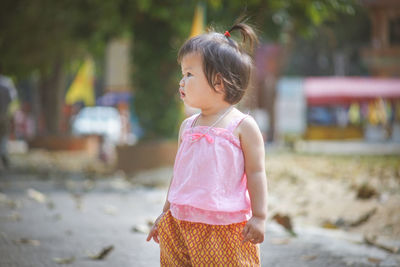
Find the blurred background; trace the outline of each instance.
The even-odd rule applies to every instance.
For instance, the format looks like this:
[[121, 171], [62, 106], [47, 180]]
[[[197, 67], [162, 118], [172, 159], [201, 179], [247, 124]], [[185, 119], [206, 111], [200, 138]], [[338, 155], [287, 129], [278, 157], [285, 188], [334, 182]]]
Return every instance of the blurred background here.
[[[396, 0], [210, 0], [206, 1], [116, 0], [111, 1], [91, 0], [75, 1], [57, 0], [1, 0], [0, 16], [0, 125], [1, 151], [0, 176], [4, 179], [0, 190], [5, 198], [9, 188], [14, 188], [11, 181], [21, 179], [46, 180], [51, 179], [89, 182], [90, 186], [98, 179], [118, 182], [118, 188], [131, 188], [132, 184], [153, 188], [168, 186], [177, 147], [178, 128], [183, 119], [197, 111], [183, 105], [177, 93], [181, 72], [176, 59], [179, 48], [187, 38], [203, 33], [210, 26], [221, 32], [227, 30], [240, 15], [245, 14], [257, 30], [261, 42], [254, 52], [256, 70], [252, 79], [252, 85], [238, 106], [243, 112], [249, 112], [257, 121], [265, 139], [267, 155], [267, 171], [271, 190], [270, 215], [287, 214], [299, 222], [332, 229], [344, 229], [364, 234], [368, 232], [400, 240], [400, 1]], [[76, 194], [70, 183], [66, 188]]]
[[245, 14], [258, 31], [261, 42], [254, 55], [257, 67], [252, 86], [239, 106], [244, 111], [249, 111], [257, 120], [267, 143], [307, 149], [309, 143], [298, 141], [325, 140], [352, 140], [364, 143], [379, 142], [391, 143], [387, 148], [400, 141], [399, 113], [400, 38], [398, 1], [335, 1], [221, 1], [137, 1], [119, 0], [106, 3], [99, 1], [19, 1], [2, 1], [0, 63], [3, 87], [9, 87], [10, 100], [2, 103], [2, 121], [8, 121], [9, 150], [27, 150], [33, 148], [56, 150], [79, 150], [86, 146], [90, 153], [99, 155], [105, 161], [118, 161], [118, 146], [127, 146], [144, 142], [176, 139], [178, 126], [183, 119], [194, 112], [179, 100], [177, 89], [180, 74], [176, 56], [179, 47], [187, 38], [202, 33], [210, 26], [224, 32], [240, 15]]

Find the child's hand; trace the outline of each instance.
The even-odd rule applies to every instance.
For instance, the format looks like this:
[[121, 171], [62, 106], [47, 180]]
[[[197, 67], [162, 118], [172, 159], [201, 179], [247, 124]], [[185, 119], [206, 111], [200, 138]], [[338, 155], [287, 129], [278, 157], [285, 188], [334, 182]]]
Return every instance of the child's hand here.
[[163, 216], [165, 213], [164, 211], [155, 221], [148, 235], [146, 240], [149, 241], [153, 238], [153, 239], [158, 245], [159, 241], [158, 236], [158, 231], [157, 227], [160, 220]]
[[262, 243], [264, 241], [265, 223], [265, 219], [263, 219], [259, 217], [253, 216], [247, 223], [243, 229], [242, 234], [244, 238], [242, 242], [243, 243], [249, 241], [254, 244]]

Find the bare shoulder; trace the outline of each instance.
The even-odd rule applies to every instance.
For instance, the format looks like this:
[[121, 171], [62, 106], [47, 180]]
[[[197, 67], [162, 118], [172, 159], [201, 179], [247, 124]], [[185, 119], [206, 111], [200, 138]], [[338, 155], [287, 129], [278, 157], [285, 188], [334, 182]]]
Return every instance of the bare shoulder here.
[[180, 127], [181, 131], [184, 127], [185, 129], [185, 127], [190, 119], [192, 117], [188, 117], [184, 119], [181, 124]]
[[244, 142], [248, 141], [254, 143], [259, 143], [263, 142], [263, 140], [261, 132], [257, 123], [253, 117], [251, 116], [246, 116], [237, 127], [239, 137], [242, 143], [244, 140]]
[[186, 128], [188, 123], [190, 119], [190, 117], [185, 119], [184, 119], [181, 124], [180, 127], [179, 133], [180, 132], [181, 132]]
[[193, 121], [194, 118], [200, 114], [197, 114], [199, 113], [195, 114], [191, 116], [190, 116], [183, 120], [180, 126], [178, 139], [179, 143], [177, 144], [180, 144], [182, 140], [182, 135], [185, 129], [189, 126], [188, 124], [192, 121]]
[[199, 115], [198, 113], [195, 114], [188, 117], [183, 120], [180, 126], [180, 131], [181, 131], [189, 125], [187, 125], [191, 120], [192, 122], [195, 118], [195, 117]]
[[242, 120], [238, 127], [243, 131], [259, 131], [259, 128], [257, 123], [253, 117], [249, 115]]
[[246, 115], [243, 113], [239, 111], [240, 112], [238, 116], [239, 117], [241, 117], [245, 116], [241, 122], [239, 124], [237, 128], [239, 134], [243, 134], [241, 133], [256, 131], [254, 132], [260, 131], [257, 123], [254, 118], [250, 115]]

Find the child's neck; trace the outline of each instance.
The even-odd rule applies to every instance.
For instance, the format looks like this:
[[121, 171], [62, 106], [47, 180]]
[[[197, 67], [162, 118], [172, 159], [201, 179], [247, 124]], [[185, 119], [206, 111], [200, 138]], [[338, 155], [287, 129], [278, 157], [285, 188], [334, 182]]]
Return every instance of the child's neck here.
[[205, 118], [209, 117], [218, 116], [222, 115], [224, 113], [229, 109], [233, 106], [232, 105], [227, 103], [222, 105], [208, 108], [201, 109], [201, 116]]

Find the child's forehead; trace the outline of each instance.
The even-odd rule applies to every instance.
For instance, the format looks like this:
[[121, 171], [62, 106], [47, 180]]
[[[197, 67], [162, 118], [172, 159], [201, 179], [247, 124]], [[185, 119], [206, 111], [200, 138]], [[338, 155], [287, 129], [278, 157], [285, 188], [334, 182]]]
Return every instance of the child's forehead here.
[[183, 56], [183, 57], [180, 64], [182, 69], [187, 68], [191, 68], [195, 67], [199, 65], [202, 66], [203, 60], [201, 54], [197, 52], [192, 52]]

